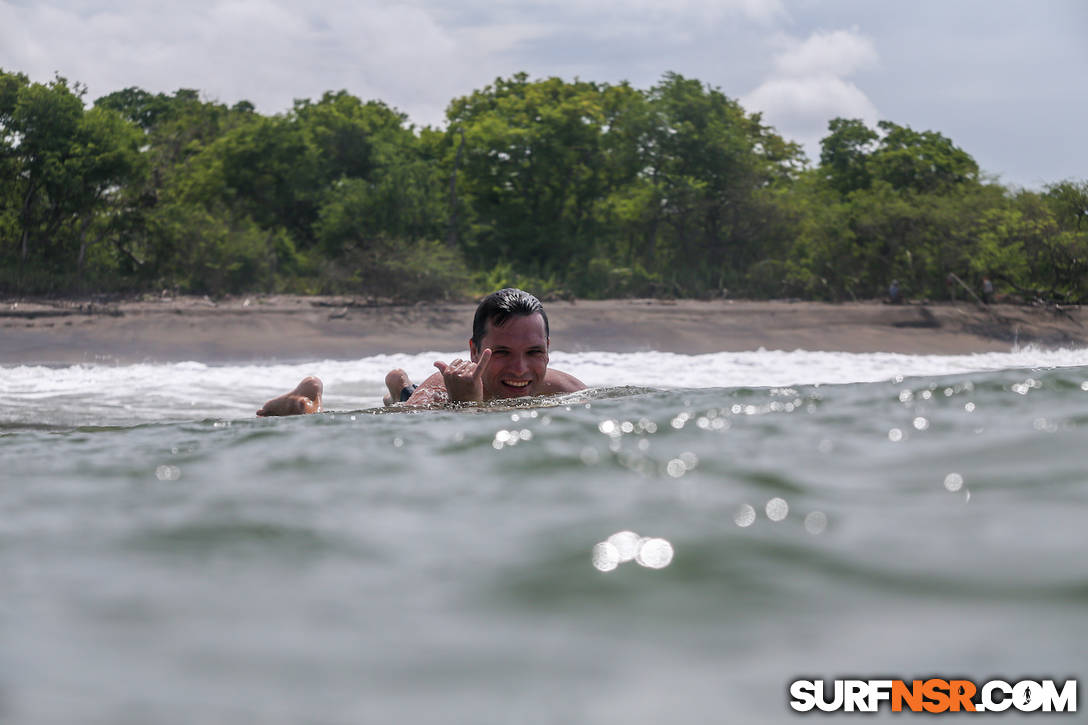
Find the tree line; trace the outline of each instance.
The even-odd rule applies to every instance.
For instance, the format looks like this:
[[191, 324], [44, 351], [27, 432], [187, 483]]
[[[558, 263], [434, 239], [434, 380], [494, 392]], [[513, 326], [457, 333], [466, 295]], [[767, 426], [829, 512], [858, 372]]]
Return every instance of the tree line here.
[[1001, 295], [1079, 303], [1088, 299], [1088, 182], [1068, 180], [1034, 191], [1007, 187], [982, 175], [973, 157], [941, 134], [882, 121], [874, 128], [851, 118], [831, 121], [817, 161], [718, 89], [670, 72], [651, 88], [514, 75], [451, 101], [443, 128], [415, 127], [405, 115], [379, 101], [364, 101], [344, 91], [298, 101], [285, 113], [262, 115], [245, 100], [229, 107], [185, 88], [168, 95], [128, 87], [85, 104], [86, 87], [59, 76], [44, 84], [0, 69], [0, 292], [7, 294], [174, 291], [213, 295], [248, 292], [345, 293], [404, 300], [465, 296], [505, 286], [522, 286], [543, 295], [733, 297], [845, 300], [881, 297], [893, 278], [910, 297], [944, 298], [950, 273], [976, 286], [988, 275]]

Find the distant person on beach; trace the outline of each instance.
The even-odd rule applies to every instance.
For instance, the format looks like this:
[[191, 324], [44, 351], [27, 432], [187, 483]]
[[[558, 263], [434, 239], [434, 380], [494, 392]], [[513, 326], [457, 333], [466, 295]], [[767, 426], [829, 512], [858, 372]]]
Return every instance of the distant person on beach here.
[[992, 304], [994, 296], [994, 288], [992, 282], [988, 276], [984, 276], [982, 282], [982, 298], [985, 304]]
[[889, 297], [891, 304], [901, 304], [901, 293], [898, 281], [893, 279], [889, 287]]
[[[489, 295], [478, 305], [474, 318], [468, 360], [458, 358], [448, 363], [438, 360], [434, 364], [438, 370], [416, 387], [403, 370], [395, 369], [386, 375], [387, 394], [384, 401], [387, 406], [401, 401], [410, 406], [424, 406], [455, 402], [480, 402], [492, 400], [572, 392], [585, 389], [585, 385], [572, 375], [548, 368], [550, 343], [548, 319], [541, 303], [535, 296], [518, 289], [506, 288]], [[269, 401], [257, 412], [258, 416], [281, 416], [320, 412], [323, 384], [317, 377], [307, 377], [292, 391]]]

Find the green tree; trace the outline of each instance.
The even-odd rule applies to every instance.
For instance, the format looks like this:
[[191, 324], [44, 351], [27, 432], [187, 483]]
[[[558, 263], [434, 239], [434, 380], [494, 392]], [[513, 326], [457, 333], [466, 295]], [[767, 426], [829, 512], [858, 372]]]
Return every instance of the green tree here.
[[674, 291], [689, 294], [739, 285], [749, 266], [772, 253], [780, 243], [775, 206], [779, 200], [774, 188], [791, 182], [804, 160], [798, 145], [783, 140], [755, 114], [748, 115], [741, 106], [718, 90], [675, 74], [668, 74], [647, 93], [650, 123], [641, 138], [642, 168], [636, 184], [646, 186], [641, 195], [649, 207], [641, 257], [646, 265], [667, 270]]
[[954, 145], [950, 139], [934, 131], [917, 132], [907, 126], [900, 126], [889, 121], [882, 121], [877, 124], [883, 133], [878, 149], [868, 161], [873, 177], [887, 181], [896, 189], [910, 189], [922, 192], [937, 192], [946, 191], [954, 186], [978, 181], [978, 165], [969, 154]]
[[876, 145], [878, 134], [866, 126], [861, 119], [834, 118], [829, 123], [829, 135], [821, 140], [820, 169], [828, 184], [840, 193], [845, 195], [855, 190], [869, 188], [871, 181], [871, 176], [868, 166], [868, 160]]
[[66, 79], [59, 76], [47, 84], [31, 83], [23, 76], [3, 75], [0, 115], [3, 163], [12, 175], [5, 198], [5, 234], [1, 255], [18, 264], [15, 278], [7, 282], [17, 288], [48, 291], [68, 277], [75, 277], [83, 272], [88, 248], [98, 241], [94, 233], [120, 187], [138, 177], [144, 169], [139, 151], [142, 134], [115, 112], [102, 109], [85, 110], [82, 101], [85, 89], [77, 84], [70, 87]]
[[327, 93], [319, 103], [296, 102], [295, 116], [315, 153], [320, 197], [312, 234], [324, 253], [333, 258], [361, 240], [383, 237], [410, 240], [441, 238], [444, 230], [443, 175], [433, 152], [433, 138], [426, 141], [409, 125], [404, 115], [379, 102], [364, 102], [343, 92], [335, 94]]
[[568, 83], [556, 78], [530, 82], [524, 73], [508, 79], [497, 79], [494, 84], [463, 98], [454, 99], [448, 110], [447, 170], [451, 168], [463, 132], [465, 141], [457, 194], [471, 209], [472, 228], [460, 238], [474, 262], [486, 266], [513, 261], [528, 271], [544, 275], [565, 272], [573, 260], [585, 260], [592, 255], [593, 231], [592, 206], [600, 194], [602, 158], [600, 152], [602, 121], [601, 88], [595, 84], [578, 81]]
[[170, 226], [157, 217], [177, 218], [183, 211], [163, 206], [199, 204], [225, 228], [238, 225], [247, 212], [228, 210], [225, 198], [229, 191], [220, 174], [213, 173], [216, 167], [206, 150], [233, 130], [261, 119], [248, 102], [240, 102], [229, 108], [224, 104], [201, 100], [199, 92], [193, 89], [179, 89], [172, 94], [152, 94], [137, 88], [130, 88], [96, 99], [96, 107], [113, 109], [144, 130], [143, 155], [149, 171], [136, 183], [130, 183], [118, 190], [109, 224], [103, 231], [120, 273], [137, 285], [185, 285], [182, 276], [173, 265], [178, 264], [177, 235], [163, 234]]
[[887, 182], [897, 191], [908, 190], [919, 192], [944, 192], [958, 185], [978, 182], [979, 169], [973, 158], [942, 134], [932, 131], [916, 132], [908, 126], [901, 126], [889, 121], [880, 121], [877, 125], [880, 133], [868, 128], [862, 120], [835, 118], [829, 124], [829, 135], [821, 141], [820, 173], [830, 186], [843, 194], [867, 188], [876, 180]]
[[1088, 229], [1081, 219], [1088, 206], [1084, 193], [1087, 185], [1065, 182], [1049, 186], [1044, 192], [1021, 191], [1012, 196], [1007, 206], [992, 215], [984, 239], [986, 253], [979, 260], [978, 271], [996, 277], [998, 282], [1029, 299], [1082, 303], [1088, 300]]

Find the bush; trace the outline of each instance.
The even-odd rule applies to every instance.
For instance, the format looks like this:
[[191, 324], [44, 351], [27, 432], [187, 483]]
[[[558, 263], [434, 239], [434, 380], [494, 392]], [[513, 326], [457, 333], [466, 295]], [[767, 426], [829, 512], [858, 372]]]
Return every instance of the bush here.
[[252, 291], [279, 291], [281, 274], [292, 271], [298, 260], [294, 247], [286, 231], [281, 228], [261, 229], [247, 216], [236, 215], [220, 210], [208, 210], [199, 206], [174, 205], [162, 208], [152, 221], [153, 236], [156, 240], [152, 269], [158, 273], [157, 286], [175, 287], [184, 292], [214, 295]]
[[432, 239], [409, 241], [380, 236], [369, 239], [358, 241], [334, 260], [325, 260], [320, 264], [321, 274], [315, 292], [330, 294], [347, 293], [360, 294], [397, 301], [413, 301], [469, 297], [470, 277], [460, 252]]
[[519, 288], [531, 293], [541, 299], [557, 297], [562, 298], [569, 297], [570, 293], [555, 276], [545, 278], [518, 273], [510, 262], [500, 262], [489, 270], [475, 274], [474, 280], [474, 291], [477, 298], [503, 288]]
[[625, 297], [643, 297], [660, 295], [665, 289], [659, 275], [648, 273], [638, 262], [631, 266], [621, 266], [606, 257], [594, 257], [580, 271], [573, 274], [576, 290], [579, 296], [594, 299]]
[[765, 259], [752, 265], [745, 276], [743, 292], [745, 296], [758, 299], [798, 297], [808, 299], [818, 299], [827, 297], [826, 283], [811, 271], [790, 260]]

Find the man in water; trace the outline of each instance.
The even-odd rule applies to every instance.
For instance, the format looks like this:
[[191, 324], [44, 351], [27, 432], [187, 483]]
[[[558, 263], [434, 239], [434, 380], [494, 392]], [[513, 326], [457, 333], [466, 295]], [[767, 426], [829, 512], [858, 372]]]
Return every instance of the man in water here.
[[[416, 387], [402, 369], [393, 370], [385, 377], [389, 393], [385, 398], [386, 405], [402, 401], [411, 406], [423, 406], [454, 402], [481, 402], [490, 400], [572, 392], [585, 389], [585, 385], [569, 374], [548, 368], [550, 343], [548, 319], [539, 299], [519, 289], [506, 288], [487, 296], [476, 309], [469, 346], [470, 358], [434, 363], [438, 371]], [[319, 378], [307, 377], [292, 391], [269, 401], [257, 412], [257, 416], [275, 416], [320, 412], [323, 386]]]

